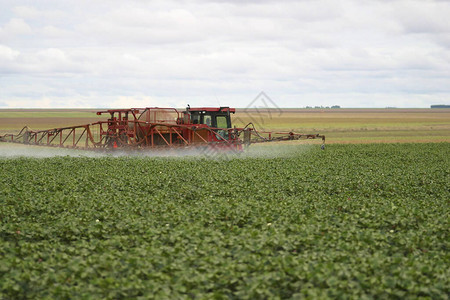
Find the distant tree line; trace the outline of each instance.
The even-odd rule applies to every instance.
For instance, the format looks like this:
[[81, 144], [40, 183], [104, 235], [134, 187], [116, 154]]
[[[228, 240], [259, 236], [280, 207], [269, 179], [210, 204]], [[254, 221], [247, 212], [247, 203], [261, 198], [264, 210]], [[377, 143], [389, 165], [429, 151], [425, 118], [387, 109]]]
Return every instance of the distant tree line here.
[[335, 109], [342, 108], [338, 105], [332, 105], [334, 106], [329, 107], [331, 106], [313, 106], [315, 107], [310, 106], [306, 106], [305, 108], [310, 109], [314, 108], [317, 109], [331, 109], [329, 108]]
[[431, 105], [431, 108], [450, 108], [450, 105], [439, 104], [437, 105]]

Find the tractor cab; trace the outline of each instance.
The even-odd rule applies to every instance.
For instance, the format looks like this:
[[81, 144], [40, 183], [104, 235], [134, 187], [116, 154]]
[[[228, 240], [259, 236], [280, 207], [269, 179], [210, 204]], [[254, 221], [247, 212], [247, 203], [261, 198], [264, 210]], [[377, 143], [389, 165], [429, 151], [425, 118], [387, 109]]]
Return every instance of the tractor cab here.
[[213, 108], [190, 108], [189, 105], [186, 109], [185, 114], [189, 116], [189, 121], [184, 123], [197, 124], [204, 124], [210, 127], [217, 128], [223, 128], [221, 129], [231, 128], [231, 122], [230, 113], [235, 113], [235, 109], [227, 107]]
[[227, 107], [213, 108], [209, 108], [204, 107], [200, 108], [191, 108], [189, 105], [184, 113], [184, 124], [203, 124], [209, 127], [218, 128], [217, 131], [223, 138], [228, 139], [228, 131], [223, 129], [228, 129], [232, 128], [230, 113], [235, 113], [235, 109]]

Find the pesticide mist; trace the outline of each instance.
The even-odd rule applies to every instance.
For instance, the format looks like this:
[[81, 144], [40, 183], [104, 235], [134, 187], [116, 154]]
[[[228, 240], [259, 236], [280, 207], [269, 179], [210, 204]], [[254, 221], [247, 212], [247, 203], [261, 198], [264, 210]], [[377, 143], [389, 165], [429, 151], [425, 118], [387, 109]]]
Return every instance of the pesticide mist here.
[[286, 158], [308, 152], [314, 149], [320, 151], [320, 145], [302, 144], [297, 143], [293, 144], [288, 144], [252, 145], [241, 152], [225, 151], [221, 151], [205, 147], [206, 148], [166, 149], [155, 149], [126, 151], [118, 150], [111, 151], [101, 150], [96, 151], [45, 147], [2, 143], [0, 146], [0, 159], [9, 158], [27, 157], [34, 158], [69, 157], [89, 157], [93, 158], [98, 157], [130, 157], [143, 158], [147, 157], [162, 158], [183, 158], [223, 160], [254, 158], [278, 158], [282, 157]]

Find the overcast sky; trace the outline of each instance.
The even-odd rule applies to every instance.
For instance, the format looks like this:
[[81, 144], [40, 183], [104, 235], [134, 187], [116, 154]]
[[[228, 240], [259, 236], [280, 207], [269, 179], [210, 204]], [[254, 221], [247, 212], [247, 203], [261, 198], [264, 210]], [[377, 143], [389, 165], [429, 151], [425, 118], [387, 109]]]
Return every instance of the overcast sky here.
[[168, 106], [183, 107], [188, 103], [192, 106], [218, 106], [247, 107], [262, 90], [280, 107], [328, 106], [337, 105], [344, 107], [428, 107], [432, 104], [450, 104], [450, 1], [415, 0], [349, 0], [255, 1], [251, 0], [183, 1], [59, 1], [40, 1], [0, 0], [0, 108], [79, 108]]

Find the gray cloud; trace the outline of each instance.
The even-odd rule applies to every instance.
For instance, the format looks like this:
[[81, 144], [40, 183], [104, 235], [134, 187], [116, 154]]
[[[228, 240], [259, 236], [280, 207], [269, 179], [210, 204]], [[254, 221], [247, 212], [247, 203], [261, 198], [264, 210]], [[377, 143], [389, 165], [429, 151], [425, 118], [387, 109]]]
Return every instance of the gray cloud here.
[[406, 33], [435, 33], [450, 32], [450, 28], [448, 20], [448, 16], [450, 13], [450, 6], [448, 2], [430, 1], [406, 1], [398, 4], [396, 14], [403, 28]]

